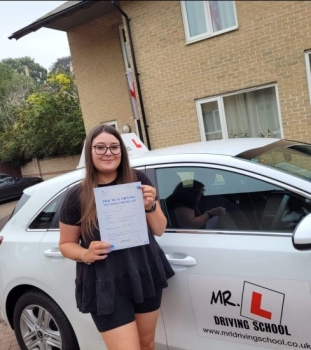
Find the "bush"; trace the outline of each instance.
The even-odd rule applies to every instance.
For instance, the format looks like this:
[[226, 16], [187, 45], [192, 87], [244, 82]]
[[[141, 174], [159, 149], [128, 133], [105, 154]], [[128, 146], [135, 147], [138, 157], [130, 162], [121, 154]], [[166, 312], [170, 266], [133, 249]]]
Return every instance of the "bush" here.
[[29, 95], [24, 104], [16, 107], [12, 112], [16, 121], [12, 126], [6, 128], [5, 132], [0, 135], [1, 148], [0, 151], [0, 161], [9, 161], [16, 165], [21, 165], [33, 158], [40, 159], [61, 156], [66, 156], [75, 155], [81, 153], [82, 148], [85, 135], [85, 131], [77, 92], [72, 76], [65, 74], [49, 76], [48, 83], [44, 86], [44, 90]]

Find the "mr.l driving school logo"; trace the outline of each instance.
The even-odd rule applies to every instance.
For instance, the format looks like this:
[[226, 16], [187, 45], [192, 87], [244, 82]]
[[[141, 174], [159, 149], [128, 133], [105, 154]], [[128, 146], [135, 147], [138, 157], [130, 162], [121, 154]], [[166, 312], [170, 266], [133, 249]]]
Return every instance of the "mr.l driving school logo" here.
[[219, 302], [225, 306], [229, 306], [240, 307], [240, 315], [246, 318], [256, 321], [269, 321], [273, 323], [281, 324], [285, 298], [285, 294], [250, 282], [244, 281], [241, 299], [241, 305], [237, 303], [235, 304], [231, 298], [232, 294], [230, 290], [223, 291], [219, 290], [218, 292], [213, 291], [211, 298], [211, 305]]
[[255, 321], [268, 321], [272, 323], [278, 324], [282, 324], [282, 317], [285, 298], [285, 294], [274, 290], [270, 289], [245, 281], [243, 288], [241, 304], [240, 315]]
[[255, 331], [259, 331], [280, 334], [285, 334], [290, 335], [287, 325], [282, 326], [282, 318], [285, 294], [244, 280], [241, 299], [241, 305], [237, 303], [236, 304], [231, 300], [232, 294], [229, 290], [224, 291], [219, 290], [218, 293], [212, 292], [211, 300], [210, 303], [211, 305], [219, 303], [225, 306], [236, 307], [240, 307], [240, 315], [244, 318], [229, 317], [225, 317], [221, 315], [215, 315], [214, 317], [215, 325], [226, 326], [233, 326], [237, 328], [249, 328], [251, 326], [246, 319], [252, 320], [252, 325]]
[[[198, 335], [207, 338], [216, 338], [224, 340], [244, 343], [278, 349], [284, 349], [285, 342], [310, 343], [311, 309], [310, 281], [255, 278], [246, 278], [241, 277], [198, 274], [188, 274], [188, 283], [193, 310], [197, 325]], [[276, 342], [267, 344], [272, 339]]]

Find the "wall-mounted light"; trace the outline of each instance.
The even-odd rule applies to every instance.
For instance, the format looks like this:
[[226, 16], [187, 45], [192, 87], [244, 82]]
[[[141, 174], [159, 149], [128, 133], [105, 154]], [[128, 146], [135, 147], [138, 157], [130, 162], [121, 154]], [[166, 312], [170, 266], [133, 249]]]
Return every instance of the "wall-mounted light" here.
[[131, 131], [131, 129], [129, 125], [125, 124], [122, 128], [123, 133], [130, 133]]

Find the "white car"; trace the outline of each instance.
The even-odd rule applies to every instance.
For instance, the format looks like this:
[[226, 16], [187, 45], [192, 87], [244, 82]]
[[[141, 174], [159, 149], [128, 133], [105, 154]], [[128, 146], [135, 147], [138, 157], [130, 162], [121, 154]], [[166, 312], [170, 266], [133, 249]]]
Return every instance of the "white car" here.
[[[156, 350], [256, 350], [258, 345], [264, 348], [285, 349], [294, 347], [311, 349], [311, 297], [310, 293], [311, 265], [311, 144], [274, 139], [252, 138], [202, 142], [151, 151], [131, 160], [132, 166], [146, 172], [156, 188], [162, 208], [168, 219], [167, 231], [158, 240], [176, 273], [169, 281], [169, 287], [165, 289], [156, 334]], [[94, 350], [106, 348], [89, 315], [78, 312], [75, 300], [75, 262], [64, 258], [58, 248], [60, 204], [68, 188], [82, 179], [85, 172], [82, 168], [26, 189], [8, 222], [0, 233], [0, 307], [2, 316], [14, 330], [21, 349], [37, 350]], [[226, 208], [226, 214], [214, 217], [213, 225], [199, 229], [183, 228], [176, 218], [176, 210], [170, 207], [170, 199], [176, 187], [191, 188], [195, 180], [200, 181], [206, 188], [199, 205], [202, 211], [220, 206]]]

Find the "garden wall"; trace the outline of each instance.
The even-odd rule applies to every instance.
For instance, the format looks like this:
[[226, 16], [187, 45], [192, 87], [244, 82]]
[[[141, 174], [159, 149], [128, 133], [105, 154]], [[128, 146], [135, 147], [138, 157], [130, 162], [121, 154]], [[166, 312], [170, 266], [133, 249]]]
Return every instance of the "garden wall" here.
[[40, 160], [34, 159], [25, 165], [21, 167], [22, 176], [27, 177], [36, 176], [41, 177], [46, 180], [73, 170], [75, 170], [79, 163], [80, 155], [74, 155], [76, 156], [62, 157]]

